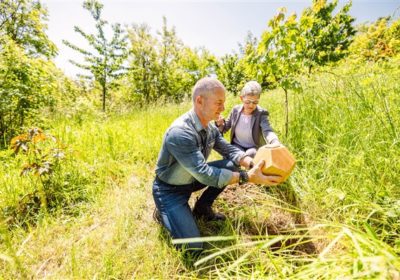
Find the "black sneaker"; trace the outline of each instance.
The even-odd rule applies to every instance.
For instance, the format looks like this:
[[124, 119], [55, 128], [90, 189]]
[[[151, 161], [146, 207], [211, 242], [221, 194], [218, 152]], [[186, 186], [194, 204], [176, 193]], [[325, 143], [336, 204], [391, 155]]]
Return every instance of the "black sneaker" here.
[[163, 225], [161, 215], [158, 209], [156, 208], [155, 208], [153, 214], [153, 216], [154, 222], [155, 220], [158, 224]]
[[215, 212], [212, 210], [211, 206], [205, 206], [196, 204], [192, 212], [195, 217], [199, 219], [203, 219], [207, 221], [222, 221], [226, 220], [226, 216], [224, 214]]

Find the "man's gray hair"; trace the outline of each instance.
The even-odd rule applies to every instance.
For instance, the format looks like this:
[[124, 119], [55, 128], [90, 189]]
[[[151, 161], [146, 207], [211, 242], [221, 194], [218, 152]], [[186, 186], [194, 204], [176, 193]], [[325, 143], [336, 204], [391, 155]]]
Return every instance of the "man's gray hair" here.
[[197, 96], [206, 96], [210, 94], [214, 93], [215, 89], [222, 88], [225, 92], [225, 88], [223, 84], [218, 80], [214, 78], [209, 77], [205, 77], [197, 81], [193, 89], [192, 94], [192, 99], [194, 103], [195, 101]]
[[241, 91], [240, 96], [244, 97], [245, 96], [255, 96], [260, 97], [262, 90], [261, 85], [256, 81], [250, 81], [246, 83]]

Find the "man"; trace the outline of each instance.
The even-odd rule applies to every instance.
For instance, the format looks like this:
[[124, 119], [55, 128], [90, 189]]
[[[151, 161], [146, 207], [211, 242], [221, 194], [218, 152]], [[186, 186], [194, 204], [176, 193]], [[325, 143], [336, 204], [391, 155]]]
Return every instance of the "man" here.
[[[156, 170], [156, 176], [153, 186], [153, 195], [156, 206], [155, 215], [165, 227], [173, 238], [191, 238], [200, 237], [200, 233], [195, 220], [194, 216], [208, 220], [222, 220], [226, 218], [221, 214], [214, 212], [211, 207], [214, 201], [227, 185], [238, 183], [242, 184], [248, 182], [273, 186], [280, 183], [280, 176], [266, 176], [262, 174], [261, 169], [264, 163], [263, 161], [253, 167], [252, 158], [248, 156], [242, 151], [227, 142], [221, 135], [213, 121], [217, 120], [224, 109], [225, 95], [225, 89], [221, 82], [212, 78], [203, 78], [197, 82], [193, 89], [192, 97], [193, 101], [193, 106], [191, 110], [175, 120], [165, 133], [161, 150], [159, 154]], [[188, 203], [191, 193], [199, 190], [208, 186], [196, 203], [192, 212]], [[226, 159], [207, 163], [206, 161], [213, 148]], [[203, 249], [203, 242], [192, 242], [184, 245], [189, 249]], [[251, 169], [247, 172], [239, 169], [239, 165]]]

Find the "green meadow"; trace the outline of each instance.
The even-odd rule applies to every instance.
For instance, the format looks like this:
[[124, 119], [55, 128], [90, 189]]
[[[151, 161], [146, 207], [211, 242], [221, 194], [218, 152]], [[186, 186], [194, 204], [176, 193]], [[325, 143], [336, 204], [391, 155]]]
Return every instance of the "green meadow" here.
[[[208, 248], [197, 260], [186, 259], [172, 247], [168, 236], [152, 218], [154, 204], [151, 193], [155, 165], [164, 132], [173, 120], [191, 108], [190, 100], [179, 103], [159, 103], [108, 113], [86, 110], [73, 114], [49, 112], [44, 133], [57, 139], [30, 148], [39, 152], [14, 154], [11, 148], [0, 150], [0, 204], [4, 218], [0, 226], [0, 279], [176, 279], [212, 278], [233, 279], [400, 279], [400, 59], [394, 58], [383, 62], [369, 63], [341, 62], [338, 66], [322, 68], [319, 72], [299, 77], [302, 91], [289, 91], [289, 132], [285, 138], [285, 93], [279, 89], [263, 92], [260, 105], [270, 111], [270, 121], [281, 140], [297, 158], [296, 168], [286, 183], [277, 187], [229, 185], [214, 206], [229, 216], [226, 222], [201, 223], [200, 227]], [[23, 172], [27, 162], [38, 162], [38, 155], [55, 148], [62, 152], [62, 157], [52, 162], [52, 172], [41, 176]], [[240, 99], [228, 93], [224, 116]], [[43, 193], [47, 200], [43, 208]], [[219, 158], [219, 154], [212, 154], [213, 159]]]

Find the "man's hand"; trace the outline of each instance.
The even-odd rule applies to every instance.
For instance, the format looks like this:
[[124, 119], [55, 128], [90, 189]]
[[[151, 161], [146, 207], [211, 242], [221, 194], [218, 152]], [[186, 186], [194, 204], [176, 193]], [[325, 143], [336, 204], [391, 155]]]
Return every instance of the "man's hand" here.
[[262, 173], [262, 169], [266, 161], [262, 160], [250, 170], [248, 171], [249, 181], [250, 182], [255, 184], [259, 184], [271, 186], [275, 186], [281, 183], [283, 178], [281, 176], [275, 175], [265, 175]]

